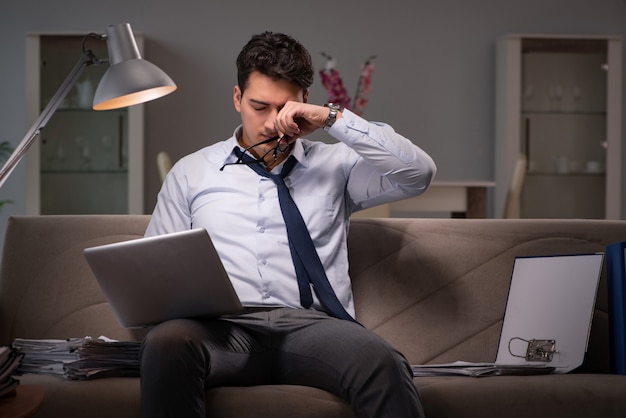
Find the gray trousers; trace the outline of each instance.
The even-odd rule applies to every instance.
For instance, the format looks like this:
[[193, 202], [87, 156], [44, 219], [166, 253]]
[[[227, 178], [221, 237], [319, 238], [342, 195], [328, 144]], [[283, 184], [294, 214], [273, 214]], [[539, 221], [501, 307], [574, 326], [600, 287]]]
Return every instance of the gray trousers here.
[[217, 386], [243, 386], [273, 384], [291, 384], [318, 387], [343, 398], [350, 404], [358, 417], [425, 417], [419, 397], [413, 384], [410, 366], [404, 356], [377, 335], [354, 323], [333, 318], [322, 312], [310, 310], [280, 308], [275, 310], [239, 314], [208, 321], [174, 320], [163, 323], [152, 329], [143, 342], [141, 360], [141, 405], [143, 417], [188, 417], [205, 418], [205, 389]]

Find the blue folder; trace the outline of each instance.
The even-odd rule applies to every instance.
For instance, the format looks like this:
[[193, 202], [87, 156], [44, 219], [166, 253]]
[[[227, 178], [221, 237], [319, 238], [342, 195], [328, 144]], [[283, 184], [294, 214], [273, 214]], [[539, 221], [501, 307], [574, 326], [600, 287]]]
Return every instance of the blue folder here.
[[626, 295], [626, 263], [625, 265], [626, 242], [618, 242], [607, 247], [606, 255], [607, 278], [609, 317], [610, 353], [611, 357], [611, 371], [616, 374], [626, 375], [626, 305], [625, 301]]

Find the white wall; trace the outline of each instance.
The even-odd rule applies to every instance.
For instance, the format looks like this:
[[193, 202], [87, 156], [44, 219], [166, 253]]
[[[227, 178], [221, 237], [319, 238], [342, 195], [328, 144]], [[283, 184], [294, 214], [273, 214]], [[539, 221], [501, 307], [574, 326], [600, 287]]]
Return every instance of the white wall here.
[[[439, 166], [438, 180], [493, 180], [494, 72], [495, 40], [507, 33], [610, 34], [624, 35], [626, 31], [626, 0], [420, 0], [389, 0], [377, 2], [366, 0], [319, 1], [315, 2], [231, 0], [227, 2], [201, 0], [101, 1], [55, 0], [31, 0], [22, 2], [3, 0], [0, 10], [0, 140], [19, 141], [25, 133], [24, 41], [26, 31], [103, 31], [109, 24], [127, 22], [146, 36], [146, 57], [169, 73], [180, 88], [174, 95], [146, 104], [146, 210], [150, 211], [155, 202], [160, 182], [153, 162], [158, 151], [166, 150], [176, 159], [205, 145], [228, 138], [239, 120], [232, 106], [232, 89], [235, 83], [235, 58], [241, 47], [252, 34], [265, 30], [284, 31], [300, 39], [311, 51], [317, 70], [324, 65], [321, 50], [336, 57], [338, 66], [351, 93], [355, 90], [360, 64], [370, 55], [377, 54], [371, 102], [365, 114], [368, 119], [386, 121], [432, 154]], [[23, 213], [24, 173], [21, 165], [0, 191], [0, 199], [10, 198], [17, 203], [4, 208], [0, 218], [0, 233], [3, 237], [7, 215]], [[322, 103], [327, 100], [318, 78], [311, 94], [311, 101]]]

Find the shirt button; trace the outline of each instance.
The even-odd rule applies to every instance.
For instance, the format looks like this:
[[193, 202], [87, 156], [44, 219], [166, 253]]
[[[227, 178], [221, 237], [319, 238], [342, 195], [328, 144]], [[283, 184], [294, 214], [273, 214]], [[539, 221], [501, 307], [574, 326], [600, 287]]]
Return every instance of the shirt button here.
[[258, 231], [261, 233], [264, 233], [265, 232], [265, 228], [264, 227], [260, 227]]
[[267, 260], [265, 259], [263, 259], [258, 262], [262, 265], [266, 265], [267, 264]]

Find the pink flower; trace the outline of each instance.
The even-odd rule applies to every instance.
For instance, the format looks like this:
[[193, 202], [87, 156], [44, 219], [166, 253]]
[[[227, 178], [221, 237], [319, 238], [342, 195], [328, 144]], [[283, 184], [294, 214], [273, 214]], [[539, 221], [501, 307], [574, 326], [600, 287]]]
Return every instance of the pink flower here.
[[355, 96], [355, 101], [353, 106], [353, 110], [357, 115], [362, 115], [368, 103], [368, 96], [371, 91], [372, 79], [374, 68], [372, 61], [376, 56], [372, 56], [363, 64], [357, 88], [357, 92]]
[[332, 69], [326, 71], [322, 70], [320, 73], [322, 83], [328, 92], [329, 96], [329, 102], [339, 104], [343, 108], [350, 108], [350, 98], [343, 84], [343, 82], [337, 70]]
[[355, 97], [352, 105], [350, 98], [339, 73], [335, 67], [335, 61], [329, 54], [321, 53], [327, 60], [325, 68], [320, 71], [321, 81], [329, 96], [329, 102], [338, 104], [343, 108], [350, 109], [361, 116], [368, 103], [367, 97], [371, 90], [372, 78], [374, 70], [374, 66], [371, 61], [376, 57], [374, 56], [370, 57], [362, 66]]

